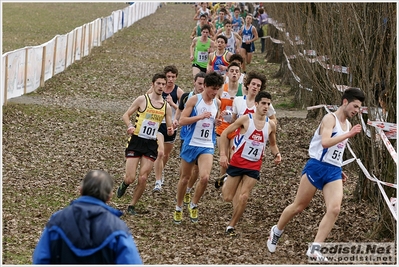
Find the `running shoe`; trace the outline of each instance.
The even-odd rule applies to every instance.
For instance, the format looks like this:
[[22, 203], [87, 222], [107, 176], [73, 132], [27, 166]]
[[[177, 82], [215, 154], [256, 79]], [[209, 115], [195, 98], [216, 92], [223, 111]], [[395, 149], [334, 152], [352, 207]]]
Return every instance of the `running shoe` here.
[[225, 174], [223, 174], [220, 178], [216, 179], [215, 184], [215, 188], [217, 189], [223, 186], [224, 183], [228, 175], [227, 174], [226, 172]]
[[277, 235], [274, 231], [274, 230], [277, 226], [278, 225], [274, 225], [271, 230], [270, 233], [269, 237], [267, 241], [267, 246], [269, 251], [273, 253], [274, 251], [275, 253], [277, 243], [281, 235]]
[[137, 212], [135, 211], [135, 207], [131, 205], [129, 205], [128, 208], [127, 213], [131, 215], [137, 215]]
[[235, 231], [235, 229], [234, 228], [230, 228], [225, 231], [226, 236], [233, 237], [237, 237], [238, 235]]
[[157, 193], [161, 192], [162, 188], [161, 184], [160, 183], [156, 183], [154, 188], [153, 191], [154, 192], [159, 192]]
[[307, 251], [306, 254], [310, 259], [311, 257], [313, 261], [322, 262], [328, 262], [328, 261], [327, 257], [323, 256], [323, 254], [318, 250], [313, 248], [313, 246], [310, 246]]
[[198, 207], [195, 207], [191, 209], [190, 206], [191, 205], [188, 205], [188, 209], [190, 214], [190, 219], [192, 223], [197, 223], [198, 221]]
[[175, 224], [181, 224], [182, 220], [182, 211], [175, 211], [174, 213], [173, 220]]
[[124, 195], [126, 190], [128, 186], [127, 187], [123, 181], [118, 188], [117, 193], [117, 197], [120, 198]]
[[190, 204], [191, 200], [191, 196], [190, 193], [185, 193], [183, 201], [185, 205], [186, 203], [187, 205]]

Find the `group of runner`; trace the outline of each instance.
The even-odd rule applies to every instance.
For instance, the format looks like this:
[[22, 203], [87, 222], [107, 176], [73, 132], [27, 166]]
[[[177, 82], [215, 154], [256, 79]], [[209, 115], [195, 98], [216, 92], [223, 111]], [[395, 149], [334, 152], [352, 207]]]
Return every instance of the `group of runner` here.
[[[237, 237], [235, 228], [245, 209], [253, 187], [260, 178], [260, 172], [267, 142], [276, 164], [280, 163], [282, 159], [276, 140], [277, 123], [271, 95], [265, 91], [267, 78], [263, 73], [252, 71], [245, 74], [245, 65], [249, 64], [257, 34], [252, 24], [252, 14], [247, 14], [239, 30], [233, 30], [237, 27], [234, 17], [238, 9], [221, 4], [211, 12], [207, 7], [207, 3], [203, 2], [197, 5], [194, 18], [198, 23], [191, 36], [193, 40], [189, 49], [193, 72], [193, 90], [185, 93], [176, 83], [178, 69], [172, 65], [165, 67], [162, 73], [155, 73], [150, 90], [136, 99], [122, 117], [130, 136], [125, 150], [126, 164], [126, 174], [117, 191], [118, 199], [124, 195], [128, 186], [134, 182], [138, 171], [137, 183], [134, 189], [131, 203], [128, 207], [127, 214], [136, 215], [135, 206], [145, 189], [149, 174], [154, 168], [156, 181], [153, 192], [161, 192], [164, 178], [163, 171], [173, 148], [178, 130], [181, 138], [179, 180], [176, 186], [176, 204], [173, 215], [173, 223], [180, 224], [183, 219], [183, 206], [187, 206], [191, 223], [196, 223], [199, 219], [199, 202], [209, 183], [215, 152], [219, 152], [220, 176], [215, 182], [215, 188], [221, 188], [224, 201], [232, 202], [233, 208], [232, 216], [225, 232], [227, 236]], [[352, 127], [347, 119], [357, 114], [364, 99], [364, 93], [357, 88], [351, 88], [344, 91], [341, 106], [334, 114], [328, 114], [324, 117], [311, 142], [309, 150], [310, 159], [305, 166], [297, 194], [293, 203], [284, 210], [277, 224], [272, 227], [267, 245], [269, 251], [273, 252], [286, 224], [309, 204], [317, 189], [323, 190], [327, 210], [321, 222], [314, 242], [307, 252], [308, 256], [321, 260], [326, 260], [318, 250], [311, 250], [312, 246], [320, 246], [331, 230], [338, 215], [342, 197], [342, 182], [347, 178], [341, 168], [344, 148], [348, 138], [360, 132], [360, 125]], [[136, 119], [134, 123], [129, 119], [136, 112]]]

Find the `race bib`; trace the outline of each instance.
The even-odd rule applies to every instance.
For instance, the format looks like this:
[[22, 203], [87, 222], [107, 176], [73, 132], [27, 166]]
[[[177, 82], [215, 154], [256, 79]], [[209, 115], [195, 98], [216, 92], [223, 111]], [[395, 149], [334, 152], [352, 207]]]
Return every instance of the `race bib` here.
[[143, 138], [146, 139], [156, 139], [156, 135], [159, 127], [159, 123], [146, 119], [144, 121], [143, 119], [142, 125], [139, 132], [138, 136]]
[[263, 149], [263, 143], [258, 141], [252, 140], [247, 140], [245, 143], [242, 153], [242, 157], [250, 161], [256, 161], [260, 160], [262, 155]]
[[198, 57], [197, 61], [200, 62], [207, 62], [208, 60], [208, 52], [200, 51], [198, 53]]

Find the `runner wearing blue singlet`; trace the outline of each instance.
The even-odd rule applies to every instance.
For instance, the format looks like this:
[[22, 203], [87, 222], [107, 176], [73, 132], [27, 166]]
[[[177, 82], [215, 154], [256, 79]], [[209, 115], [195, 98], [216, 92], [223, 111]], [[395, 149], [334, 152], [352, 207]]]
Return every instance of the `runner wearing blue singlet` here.
[[246, 65], [250, 64], [252, 59], [252, 55], [255, 50], [255, 46], [254, 43], [258, 38], [258, 34], [256, 28], [252, 25], [252, 21], [253, 19], [251, 14], [247, 14], [246, 18], [245, 23], [240, 30], [239, 33], [242, 38], [242, 43], [240, 53], [244, 59], [244, 62], [242, 66], [242, 72], [246, 73]]
[[240, 10], [237, 6], [235, 9], [234, 7], [234, 13], [232, 17], [232, 30], [237, 33], [239, 32], [241, 28], [244, 23], [243, 19], [240, 15]]

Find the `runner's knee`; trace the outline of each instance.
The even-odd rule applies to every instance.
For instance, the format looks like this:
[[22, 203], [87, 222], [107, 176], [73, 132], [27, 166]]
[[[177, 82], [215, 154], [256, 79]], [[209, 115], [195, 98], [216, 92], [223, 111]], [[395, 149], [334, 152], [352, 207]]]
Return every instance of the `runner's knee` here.
[[328, 207], [327, 208], [327, 213], [335, 217], [337, 217], [339, 215], [340, 211], [340, 206], [338, 205], [334, 205], [336, 206]]

